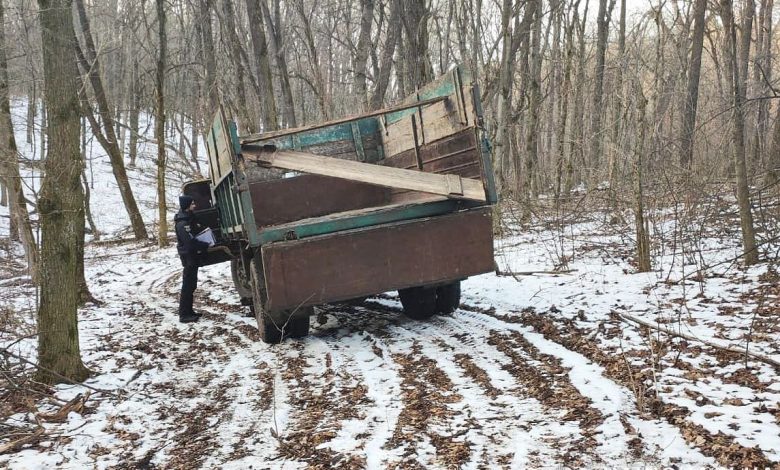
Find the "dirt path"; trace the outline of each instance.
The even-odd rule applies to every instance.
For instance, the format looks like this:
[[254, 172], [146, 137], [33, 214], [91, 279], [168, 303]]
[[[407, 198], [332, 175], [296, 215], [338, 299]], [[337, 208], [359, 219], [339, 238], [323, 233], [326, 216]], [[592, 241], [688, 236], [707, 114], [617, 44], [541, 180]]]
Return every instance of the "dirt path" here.
[[[276, 466], [322, 468], [507, 468], [560, 465], [571, 467], [669, 462], [662, 454], [670, 442], [686, 446], [678, 428], [637, 411], [631, 392], [591, 360], [550, 335], [535, 333], [527, 324], [503, 321], [501, 312], [486, 313], [467, 306], [472, 300], [464, 296], [464, 307], [453, 314], [418, 323], [403, 317], [396, 297], [378, 296], [357, 307], [327, 306], [314, 315], [310, 336], [271, 347], [258, 341], [253, 319], [244, 317], [224, 266], [204, 268], [195, 304], [205, 315], [197, 325], [179, 325], [175, 314], [180, 266], [164, 252], [139, 254], [133, 262], [112, 260], [93, 269], [96, 286], [105, 286], [104, 306], [87, 309], [82, 325], [101, 333], [85, 337], [86, 361], [105, 376], [113, 376], [123, 395], [95, 399], [92, 426], [102, 429], [102, 441], [86, 455], [64, 452], [64, 463], [74, 464], [84, 459], [103, 466], [156, 466], [166, 468]], [[709, 461], [695, 449], [688, 448], [692, 462]]]

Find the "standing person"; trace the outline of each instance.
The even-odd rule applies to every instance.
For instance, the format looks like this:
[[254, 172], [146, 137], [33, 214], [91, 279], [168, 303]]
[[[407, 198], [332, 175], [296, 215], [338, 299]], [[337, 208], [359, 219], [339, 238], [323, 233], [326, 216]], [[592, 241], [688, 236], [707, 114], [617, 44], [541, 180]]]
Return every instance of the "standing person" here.
[[178, 313], [180, 323], [188, 323], [197, 321], [200, 317], [193, 312], [193, 295], [197, 285], [198, 269], [202, 255], [206, 253], [209, 244], [196, 239], [196, 235], [200, 233], [204, 228], [195, 220], [194, 211], [197, 206], [193, 198], [186, 195], [179, 196], [180, 210], [174, 218], [177, 241], [177, 248], [183, 267], [182, 285]]

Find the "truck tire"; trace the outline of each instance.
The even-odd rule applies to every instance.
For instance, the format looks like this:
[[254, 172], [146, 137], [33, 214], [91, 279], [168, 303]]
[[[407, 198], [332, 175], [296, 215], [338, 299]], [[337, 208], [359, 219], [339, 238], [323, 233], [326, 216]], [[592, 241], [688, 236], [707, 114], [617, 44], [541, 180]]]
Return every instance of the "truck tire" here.
[[398, 290], [399, 296], [403, 307], [404, 313], [407, 317], [417, 320], [425, 320], [431, 318], [437, 311], [437, 292], [436, 288], [422, 286]]
[[240, 259], [233, 259], [231, 262], [231, 274], [234, 285], [241, 299], [253, 299], [253, 288], [251, 276], [244, 270]]
[[447, 314], [454, 312], [460, 304], [461, 290], [460, 280], [446, 285], [440, 286], [436, 288], [436, 313]]
[[284, 338], [301, 338], [309, 335], [310, 317], [313, 312], [313, 307], [304, 307], [288, 320], [289, 311], [283, 312], [279, 315], [275, 315], [276, 319], [269, 315], [265, 308], [266, 294], [262, 266], [254, 257], [250, 263], [250, 268], [252, 284], [253, 309], [260, 337], [265, 343], [274, 344], [281, 343]]
[[297, 312], [295, 316], [289, 320], [286, 328], [285, 335], [286, 336], [294, 338], [301, 338], [309, 335], [310, 317], [313, 313], [313, 307], [306, 307], [301, 309], [303, 312]]
[[264, 308], [266, 296], [265, 291], [265, 285], [263, 276], [262, 265], [257, 262], [257, 256], [250, 261], [250, 272], [252, 284], [252, 293], [254, 308], [253, 308], [260, 337], [264, 343], [275, 344], [280, 343], [282, 339], [282, 332]]

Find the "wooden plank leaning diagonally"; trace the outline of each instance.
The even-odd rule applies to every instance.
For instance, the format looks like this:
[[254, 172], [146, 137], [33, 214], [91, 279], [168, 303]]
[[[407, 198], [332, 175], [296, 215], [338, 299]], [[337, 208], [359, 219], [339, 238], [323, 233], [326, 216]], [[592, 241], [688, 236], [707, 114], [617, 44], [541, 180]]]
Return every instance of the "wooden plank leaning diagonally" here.
[[[482, 181], [469, 178], [462, 178], [455, 175], [443, 175], [331, 158], [303, 152], [291, 151], [280, 151], [271, 146], [245, 145], [241, 146], [244, 160], [256, 162], [261, 165], [363, 182], [393, 188], [404, 189], [446, 196], [451, 198], [472, 200], [486, 202], [485, 190]], [[453, 178], [458, 178], [457, 183]]]

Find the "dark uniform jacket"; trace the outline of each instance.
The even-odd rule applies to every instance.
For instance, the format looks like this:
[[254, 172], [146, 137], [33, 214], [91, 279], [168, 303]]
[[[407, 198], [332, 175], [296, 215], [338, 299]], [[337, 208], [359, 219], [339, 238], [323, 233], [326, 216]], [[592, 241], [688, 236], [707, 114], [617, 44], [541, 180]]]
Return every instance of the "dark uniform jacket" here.
[[210, 244], [198, 240], [194, 237], [206, 228], [200, 225], [191, 213], [184, 211], [179, 211], [174, 218], [177, 241], [177, 249], [183, 266], [195, 266], [199, 265], [199, 260], [206, 251]]

